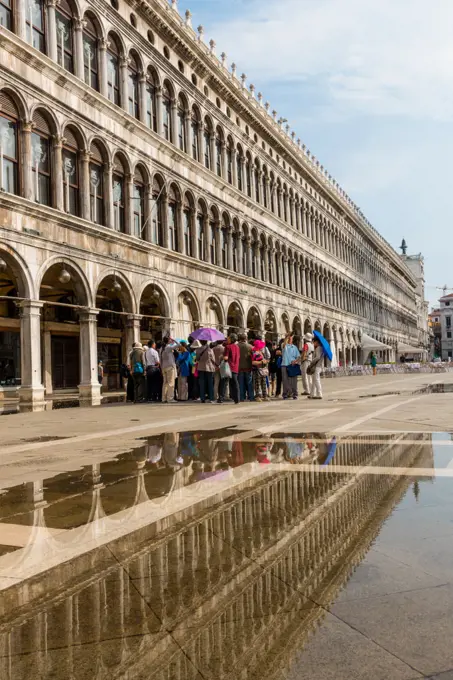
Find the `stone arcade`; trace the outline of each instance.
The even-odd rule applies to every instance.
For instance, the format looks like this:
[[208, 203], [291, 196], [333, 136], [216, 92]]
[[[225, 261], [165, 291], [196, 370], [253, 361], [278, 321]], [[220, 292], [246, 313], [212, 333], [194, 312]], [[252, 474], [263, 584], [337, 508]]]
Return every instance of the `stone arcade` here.
[[[19, 0], [0, 4], [0, 184], [3, 191], [0, 204], [0, 381], [3, 393], [19, 388], [23, 408], [43, 409], [45, 397], [60, 389], [79, 389], [81, 405], [100, 404], [97, 364], [100, 357], [106, 366], [105, 388], [120, 388], [119, 367], [134, 339], [159, 338], [166, 329], [181, 337], [203, 323], [266, 333], [272, 339], [291, 329], [297, 334], [319, 327], [335, 345], [339, 361], [363, 361], [360, 345], [362, 331], [395, 348], [398, 341], [413, 344], [417, 339], [416, 282], [411, 272], [336, 182], [253, 88], [246, 88], [246, 76], [237, 77], [234, 63], [229, 71], [225, 53], [218, 59], [214, 42], [204, 44], [202, 27], [194, 32], [189, 11], [181, 18], [176, 1], [152, 0], [128, 3], [124, 0]], [[382, 359], [394, 359], [394, 351], [386, 351]]]

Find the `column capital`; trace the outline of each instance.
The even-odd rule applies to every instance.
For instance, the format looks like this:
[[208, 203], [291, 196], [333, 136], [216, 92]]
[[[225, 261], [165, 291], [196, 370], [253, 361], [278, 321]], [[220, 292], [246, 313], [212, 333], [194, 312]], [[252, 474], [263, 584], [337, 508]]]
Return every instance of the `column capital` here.
[[21, 119], [21, 125], [22, 131], [27, 133], [31, 133], [34, 126], [34, 124], [32, 120]]
[[27, 313], [31, 313], [34, 312], [39, 314], [44, 304], [42, 301], [38, 300], [26, 299], [28, 300], [23, 300], [19, 302], [19, 306], [21, 310], [21, 314], [23, 315]]
[[99, 41], [99, 49], [102, 50], [106, 50], [111, 46], [111, 42], [108, 40], [104, 38], [101, 38]]
[[79, 310], [79, 319], [82, 321], [97, 321], [97, 318], [100, 312], [99, 310], [95, 308], [91, 308], [87, 307]]
[[74, 20], [74, 30], [78, 31], [82, 31], [86, 26], [87, 25], [87, 21], [80, 17], [75, 17]]
[[66, 142], [67, 141], [65, 137], [57, 134], [56, 135], [52, 135], [52, 138], [54, 143], [54, 147], [57, 148], [61, 148]]
[[59, 4], [60, 0], [47, 0], [46, 4], [47, 8], [51, 7], [52, 8], [57, 8], [55, 7]]
[[86, 148], [81, 151], [81, 160], [84, 162], [90, 162], [92, 154], [92, 153], [89, 148], [87, 150]]
[[131, 59], [125, 56], [122, 56], [119, 61], [120, 61], [120, 67], [128, 67], [131, 63]]

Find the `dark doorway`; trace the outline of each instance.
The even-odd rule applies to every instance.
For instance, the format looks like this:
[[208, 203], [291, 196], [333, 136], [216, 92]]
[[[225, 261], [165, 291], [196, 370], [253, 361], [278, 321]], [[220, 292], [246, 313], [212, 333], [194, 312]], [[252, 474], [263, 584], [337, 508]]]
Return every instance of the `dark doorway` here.
[[79, 338], [66, 336], [52, 336], [52, 379], [53, 389], [61, 389], [76, 388], [79, 383]]
[[108, 391], [116, 391], [122, 387], [120, 375], [121, 357], [122, 347], [121, 343], [112, 343], [98, 342], [98, 360], [102, 360], [104, 369], [104, 384]]

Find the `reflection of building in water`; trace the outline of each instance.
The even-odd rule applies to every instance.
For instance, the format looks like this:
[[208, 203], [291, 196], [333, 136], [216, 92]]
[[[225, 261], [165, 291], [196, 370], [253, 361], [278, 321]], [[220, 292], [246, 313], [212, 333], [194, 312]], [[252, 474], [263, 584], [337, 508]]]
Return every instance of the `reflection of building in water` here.
[[[0, 678], [7, 680], [49, 680], [58, 669], [59, 676], [76, 680], [144, 677], [156, 680], [188, 680], [195, 675], [191, 660], [206, 678], [252, 678], [259, 667], [261, 676], [268, 678], [289, 662], [295, 649], [300, 648], [313, 623], [325, 611], [308, 605], [313, 601], [331, 602], [367, 551], [383, 523], [413, 479], [396, 475], [341, 474], [315, 466], [309, 471], [276, 472], [244, 486], [215, 506], [205, 504], [196, 517], [170, 524], [156, 535], [153, 525], [113, 542], [110, 546], [120, 564], [97, 549], [66, 564], [62, 543], [60, 565], [5, 592], [0, 613]], [[84, 512], [78, 498], [69, 499], [70, 483], [60, 501], [56, 497], [57, 489], [37, 484], [31, 498], [22, 497], [21, 511], [29, 511], [40, 527], [56, 526], [61, 515], [56, 506], [68, 503], [64, 515], [79, 512], [78, 518], [96, 525], [96, 519], [141, 505], [148, 498], [148, 480], [163, 468], [148, 462], [142, 450], [119, 461], [123, 476], [116, 493], [101, 497], [116, 473], [113, 464], [97, 467], [89, 479], [85, 478], [87, 506]], [[420, 465], [428, 436], [411, 433], [406, 436], [368, 437], [344, 442], [337, 464], [407, 467]], [[167, 478], [185, 477], [184, 463], [177, 472], [172, 461]], [[194, 456], [212, 456], [206, 463], [213, 468], [213, 452], [200, 446]], [[177, 654], [169, 630], [186, 651], [186, 655]], [[53, 503], [45, 503], [47, 492]], [[408, 439], [421, 443], [406, 444]]]

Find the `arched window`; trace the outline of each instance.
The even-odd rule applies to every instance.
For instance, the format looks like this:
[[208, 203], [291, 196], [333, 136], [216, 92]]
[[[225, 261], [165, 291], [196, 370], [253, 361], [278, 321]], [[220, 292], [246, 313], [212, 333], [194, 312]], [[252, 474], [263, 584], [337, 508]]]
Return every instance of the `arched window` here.
[[137, 237], [142, 239], [145, 223], [145, 183], [143, 174], [139, 167], [135, 169], [132, 192], [133, 210], [133, 234]]
[[80, 212], [79, 161], [80, 161], [79, 148], [76, 136], [70, 128], [66, 128], [64, 133], [65, 143], [62, 151], [63, 167], [64, 195], [64, 203], [66, 212], [72, 215], [79, 216]]
[[183, 98], [180, 96], [178, 99], [178, 107], [177, 111], [178, 127], [178, 143], [179, 149], [186, 153], [187, 153], [186, 127], [185, 123], [186, 119], [186, 106]]
[[243, 237], [242, 248], [242, 273], [245, 275], [249, 275], [248, 268], [248, 259], [247, 255], [248, 245], [248, 241], [247, 237]]
[[[43, 53], [46, 53], [46, 42], [45, 38], [46, 30], [44, 4], [44, 0], [25, 0], [25, 9], [26, 15], [25, 19], [26, 23], [26, 41], [36, 49]], [[8, 4], [13, 0], [6, 0]]]
[[90, 149], [91, 154], [89, 171], [90, 175], [90, 213], [91, 221], [97, 224], [105, 225], [104, 194], [104, 175], [105, 171], [103, 154], [99, 145], [95, 142], [93, 142]]
[[199, 204], [197, 215], [197, 256], [201, 261], [205, 261], [205, 240], [206, 236], [205, 233], [205, 214], [201, 205]]
[[246, 163], [246, 188], [247, 196], [252, 197], [251, 172], [252, 172], [251, 163], [251, 158], [250, 154], [247, 154]]
[[178, 197], [174, 187], [171, 185], [168, 197], [168, 246], [170, 250], [177, 251], [179, 250], [178, 235]]
[[121, 159], [115, 156], [112, 179], [113, 202], [114, 210], [114, 229], [123, 233], [125, 232], [125, 170]]
[[205, 119], [204, 140], [204, 164], [207, 169], [212, 170], [212, 158], [211, 147], [212, 129], [211, 124], [209, 118]]
[[238, 249], [239, 247], [239, 235], [237, 229], [235, 228], [232, 234], [232, 254], [233, 258], [232, 267], [234, 272], [239, 272], [239, 261], [238, 257], [239, 253]]
[[223, 151], [222, 146], [223, 148], [223, 135], [221, 129], [217, 127], [216, 134], [215, 144], [216, 148], [216, 172], [219, 177], [223, 176], [222, 175], [222, 171]]
[[192, 257], [195, 255], [192, 251], [192, 242], [193, 216], [194, 214], [192, 202], [189, 195], [187, 193], [184, 198], [183, 211], [183, 222], [184, 254]]
[[154, 72], [150, 69], [148, 69], [146, 81], [146, 119], [148, 127], [155, 132], [158, 132], [157, 117], [157, 109], [156, 86], [156, 80]]
[[279, 180], [277, 180], [276, 198], [277, 204], [277, 213], [279, 218], [283, 217], [282, 216], [281, 206], [282, 200], [282, 194], [281, 185]]
[[211, 210], [209, 220], [209, 232], [210, 264], [216, 264], [217, 260], [217, 246], [216, 239], [217, 221], [216, 216], [213, 210]]
[[85, 26], [83, 30], [83, 42], [84, 64], [84, 77], [85, 83], [99, 92], [99, 66], [98, 43], [98, 35], [96, 26], [94, 21], [89, 15], [85, 15]]
[[18, 150], [18, 123], [19, 117], [17, 108], [15, 103], [3, 90], [0, 94], [0, 189], [12, 194], [19, 194]]
[[151, 239], [154, 244], [162, 246], [163, 244], [163, 216], [162, 212], [163, 194], [163, 185], [156, 176], [153, 181], [152, 194], [152, 230]]
[[262, 281], [266, 281], [265, 273], [267, 264], [266, 257], [266, 247], [264, 242], [261, 242], [260, 245], [260, 277]]
[[51, 189], [51, 153], [52, 149], [51, 142], [51, 130], [47, 119], [43, 113], [38, 110], [33, 114], [33, 130], [31, 138], [32, 150], [32, 170], [33, 192], [34, 200], [41, 205], [52, 206]]
[[263, 204], [265, 208], [268, 208], [267, 184], [267, 170], [263, 168], [262, 181], [262, 190]]
[[121, 105], [120, 85], [120, 70], [119, 65], [120, 51], [116, 37], [112, 34], [109, 34], [108, 38], [109, 44], [107, 55], [107, 70], [108, 92], [108, 99], [115, 104], [119, 106]]
[[191, 120], [192, 138], [192, 156], [194, 160], [200, 162], [200, 116], [197, 108], [193, 107], [192, 112]]
[[237, 187], [239, 191], [243, 191], [243, 153], [241, 147], [238, 147], [237, 154], [237, 160], [236, 158], [237, 166]]
[[233, 141], [229, 138], [226, 151], [227, 155], [227, 180], [229, 184], [233, 185]]
[[60, 0], [56, 7], [56, 22], [57, 44], [57, 62], [68, 71], [74, 74], [74, 43], [73, 20], [73, 12], [67, 0]]
[[162, 95], [163, 119], [163, 126], [164, 136], [167, 141], [173, 142], [172, 118], [171, 113], [171, 94], [168, 85], [164, 84]]
[[221, 266], [227, 269], [228, 265], [228, 234], [229, 224], [226, 215], [224, 218], [220, 236], [221, 236]]
[[257, 161], [255, 164], [254, 171], [255, 193], [255, 199], [258, 204], [260, 201], [260, 171], [259, 166]]
[[138, 83], [139, 76], [139, 71], [137, 59], [132, 52], [129, 57], [129, 63], [127, 75], [128, 81], [128, 110], [129, 114], [139, 120], [139, 81]]
[[9, 30], [13, 30], [13, 25], [12, 4], [13, 0], [0, 0], [0, 26], [1, 26]]
[[275, 183], [273, 174], [271, 172], [270, 181], [270, 204], [271, 210], [274, 214], [275, 212]]
[[272, 251], [270, 247], [267, 252], [267, 260], [268, 276], [268, 280], [270, 284], [274, 284], [273, 278], [272, 255]]
[[251, 250], [252, 270], [251, 276], [256, 279], [258, 275], [257, 249], [256, 245], [257, 247], [256, 241], [254, 236], [250, 245]]
[[283, 192], [283, 207], [284, 221], [287, 222], [288, 220], [287, 210], [288, 196], [287, 189], [286, 185], [284, 185]]

